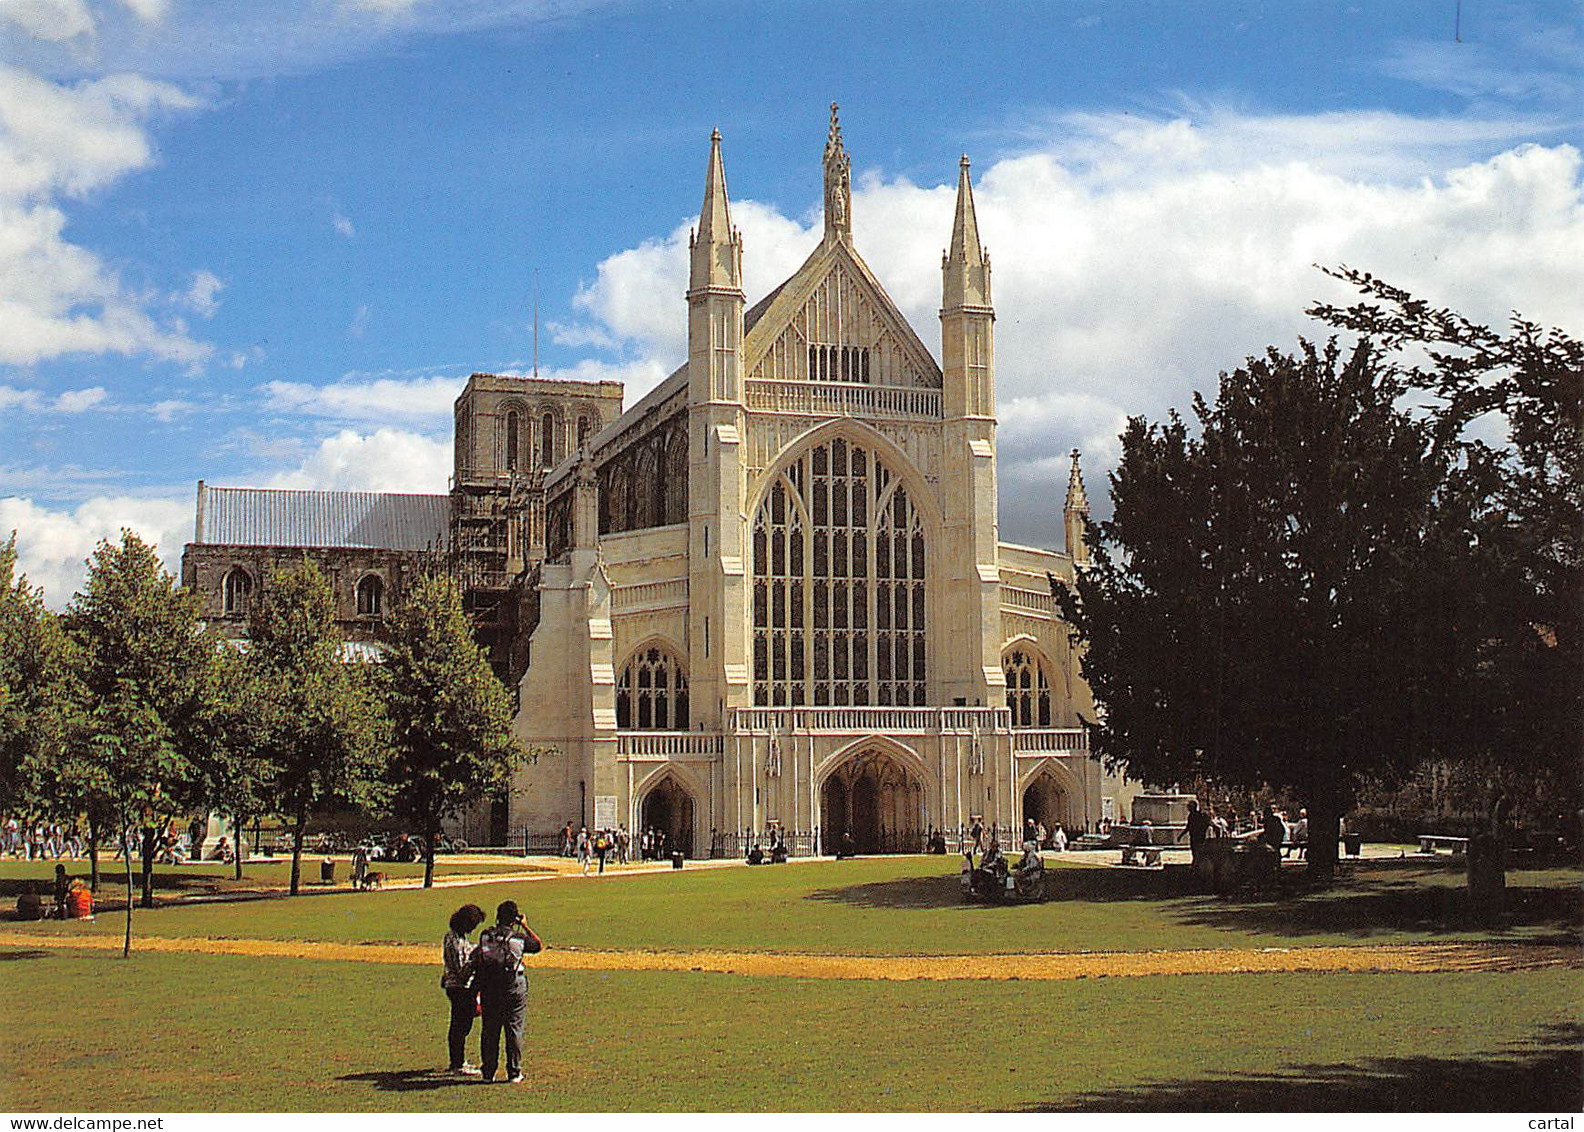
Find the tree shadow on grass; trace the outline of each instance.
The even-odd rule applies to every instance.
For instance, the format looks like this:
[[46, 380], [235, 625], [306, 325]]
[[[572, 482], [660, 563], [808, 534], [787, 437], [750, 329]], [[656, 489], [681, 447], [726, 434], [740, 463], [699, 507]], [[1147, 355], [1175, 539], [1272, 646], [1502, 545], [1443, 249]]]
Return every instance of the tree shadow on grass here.
[[0, 962], [31, 960], [48, 958], [51, 954], [47, 951], [35, 949], [25, 949], [21, 950], [0, 950]]
[[1420, 1057], [1368, 1058], [1354, 1064], [1298, 1065], [1263, 1073], [1158, 1082], [1084, 1093], [1065, 1101], [1033, 1106], [1028, 1111], [1219, 1112], [1577, 1112], [1584, 1107], [1584, 1028], [1573, 1024], [1548, 1027], [1532, 1041], [1500, 1051], [1462, 1058]]
[[442, 1071], [427, 1069], [375, 1071], [343, 1075], [335, 1079], [339, 1081], [371, 1083], [378, 1092], [421, 1092], [479, 1084], [479, 1078], [469, 1078], [452, 1077]]
[[1504, 912], [1489, 921], [1482, 918], [1470, 902], [1466, 887], [1421, 883], [1410, 877], [1345, 880], [1330, 888], [1293, 888], [1282, 899], [1245, 902], [1212, 899], [1174, 902], [1166, 912], [1181, 923], [1279, 936], [1344, 935], [1362, 939], [1381, 934], [1402, 933], [1427, 936], [1472, 931], [1500, 937], [1516, 931], [1525, 941], [1564, 944], [1578, 941], [1584, 918], [1584, 893], [1576, 884], [1563, 887], [1508, 887]]
[[[1046, 871], [1047, 897], [1050, 902], [1069, 900], [1100, 902], [1161, 899], [1181, 895], [1186, 881], [1174, 881], [1173, 870], [1122, 870], [1087, 868], [1051, 868]], [[968, 902], [962, 890], [960, 876], [956, 873], [932, 877], [917, 877], [815, 890], [806, 899], [870, 908], [895, 908], [918, 909], [951, 907], [976, 908], [995, 907], [987, 902]]]
[[[1328, 887], [1311, 886], [1301, 867], [1284, 869], [1279, 897], [1222, 897], [1196, 892], [1188, 866], [1172, 865], [1162, 869], [1050, 868], [1046, 872], [1048, 902], [1155, 902], [1163, 916], [1184, 925], [1293, 938], [1321, 935], [1367, 938], [1383, 934], [1427, 936], [1472, 931], [1499, 938], [1511, 934], [1528, 942], [1565, 944], [1579, 941], [1584, 918], [1584, 888], [1574, 882], [1553, 886], [1509, 886], [1505, 911], [1491, 923], [1481, 919], [1469, 903], [1466, 887], [1460, 883], [1435, 883], [1445, 869], [1384, 869], [1349, 873]], [[808, 900], [873, 909], [991, 908], [996, 905], [965, 900], [957, 874], [947, 874], [825, 888], [809, 893]]]

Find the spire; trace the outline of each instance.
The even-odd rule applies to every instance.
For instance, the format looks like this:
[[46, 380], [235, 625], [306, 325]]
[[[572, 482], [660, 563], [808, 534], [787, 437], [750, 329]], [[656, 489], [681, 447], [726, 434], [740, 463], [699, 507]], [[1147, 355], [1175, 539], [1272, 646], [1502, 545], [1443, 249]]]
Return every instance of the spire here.
[[969, 158], [965, 155], [960, 160], [955, 214], [950, 245], [943, 255], [943, 306], [948, 309], [967, 306], [986, 307], [991, 306], [989, 257], [981, 247], [971, 186]]
[[1075, 447], [1071, 452], [1071, 468], [1064, 512], [1064, 528], [1067, 554], [1078, 565], [1087, 565], [1090, 561], [1086, 532], [1086, 520], [1090, 509], [1079, 461], [1079, 450]]
[[732, 225], [721, 148], [721, 135], [717, 128], [712, 133], [705, 191], [698, 229], [690, 238], [691, 262], [690, 289], [709, 288], [741, 289], [741, 235]]
[[838, 103], [831, 102], [829, 131], [823, 157], [825, 241], [843, 237], [850, 241], [852, 231], [851, 214], [850, 159], [844, 146], [838, 115]]
[[1071, 467], [1065, 507], [1066, 511], [1089, 513], [1089, 503], [1080, 465], [1080, 452], [1076, 447], [1071, 450]]

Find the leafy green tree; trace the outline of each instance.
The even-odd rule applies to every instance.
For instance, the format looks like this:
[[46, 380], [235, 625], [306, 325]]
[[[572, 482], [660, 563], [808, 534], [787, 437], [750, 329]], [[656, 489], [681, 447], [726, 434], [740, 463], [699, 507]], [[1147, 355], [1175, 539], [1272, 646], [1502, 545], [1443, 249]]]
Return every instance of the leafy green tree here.
[[262, 816], [269, 808], [265, 800], [270, 788], [270, 765], [257, 754], [263, 740], [261, 696], [245, 653], [222, 642], [208, 670], [201, 711], [196, 721], [201, 740], [195, 746], [194, 762], [206, 807], [234, 822], [234, 878], [242, 880], [245, 851], [244, 831], [248, 823]]
[[[70, 602], [64, 618], [77, 648], [77, 676], [83, 707], [80, 718], [81, 756], [72, 758], [72, 776], [85, 797], [115, 816], [117, 837], [135, 827], [142, 830], [143, 906], [152, 907], [152, 869], [158, 834], [169, 820], [189, 809], [195, 798], [192, 751], [207, 669], [214, 654], [214, 643], [199, 619], [199, 595], [178, 588], [151, 548], [130, 531], [123, 531], [120, 543], [101, 542], [90, 560], [85, 587]], [[124, 954], [130, 953], [132, 921], [132, 865], [129, 845], [126, 864], [128, 893]]]
[[311, 560], [272, 574], [250, 619], [248, 656], [256, 698], [258, 746], [269, 784], [270, 810], [289, 824], [293, 845], [290, 890], [293, 896], [300, 892], [301, 858], [307, 821], [316, 809], [372, 803], [379, 797], [382, 715], [371, 677], [343, 656], [343, 640], [336, 626], [334, 598], [326, 578]]
[[1449, 489], [1450, 454], [1429, 422], [1398, 407], [1408, 388], [1367, 342], [1343, 357], [1335, 343], [1286, 355], [1274, 350], [1221, 377], [1215, 403], [1193, 398], [1198, 436], [1174, 413], [1163, 426], [1134, 417], [1122, 437], [1122, 460], [1111, 478], [1114, 516], [1091, 530], [1094, 566], [1079, 573], [1076, 595], [1059, 587], [1058, 599], [1086, 646], [1082, 670], [1104, 711], [1093, 727], [1094, 749], [1144, 780], [1165, 783], [1203, 775], [1238, 787], [1287, 790], [1309, 809], [1310, 872], [1328, 878], [1336, 861], [1338, 822], [1362, 776], [1391, 776], [1457, 740], [1456, 685], [1447, 672], [1461, 655], [1454, 611], [1465, 589], [1466, 500]]
[[425, 841], [425, 887], [432, 886], [435, 846], [443, 822], [507, 788], [522, 754], [511, 734], [512, 712], [506, 690], [493, 673], [462, 608], [460, 591], [454, 579], [439, 573], [419, 577], [406, 590], [393, 615], [390, 646], [380, 666], [385, 709], [390, 722], [391, 757], [386, 770], [393, 812], [414, 825]]
[[[1434, 415], [1443, 433], [1460, 438], [1463, 456], [1456, 472], [1470, 497], [1484, 501], [1468, 514], [1475, 541], [1479, 618], [1466, 618], [1470, 646], [1477, 655], [1466, 685], [1467, 699], [1478, 715], [1463, 770], [1519, 802], [1536, 819], [1576, 810], [1581, 800], [1577, 758], [1584, 740], [1584, 522], [1584, 342], [1514, 314], [1505, 333], [1480, 324], [1446, 308], [1437, 308], [1364, 272], [1344, 267], [1328, 273], [1358, 289], [1364, 300], [1347, 308], [1318, 304], [1308, 312], [1335, 326], [1368, 335], [1384, 350], [1392, 372], [1403, 384], [1437, 393]], [[1492, 446], [1471, 435], [1492, 418], [1505, 429], [1505, 443]]]
[[57, 620], [45, 605], [42, 591], [17, 572], [16, 536], [14, 532], [0, 547], [0, 812], [14, 814], [36, 812], [42, 803], [55, 817], [48, 794], [33, 787], [30, 770], [58, 735], [58, 715], [70, 676], [66, 639]]

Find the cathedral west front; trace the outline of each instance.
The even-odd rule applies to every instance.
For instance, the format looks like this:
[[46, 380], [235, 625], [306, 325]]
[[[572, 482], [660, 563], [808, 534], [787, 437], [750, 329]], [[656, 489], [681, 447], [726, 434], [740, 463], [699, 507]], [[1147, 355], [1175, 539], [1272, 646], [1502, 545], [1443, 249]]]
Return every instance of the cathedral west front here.
[[661, 830], [689, 856], [736, 855], [777, 829], [795, 853], [829, 853], [847, 837], [858, 851], [919, 851], [934, 829], [951, 840], [974, 823], [1015, 829], [1027, 818], [1077, 832], [1114, 816], [1128, 786], [1089, 757], [1080, 719], [1095, 712], [1051, 587], [1084, 563], [1085, 490], [1074, 453], [1060, 552], [998, 540], [994, 324], [990, 258], [980, 243], [967, 158], [960, 165], [955, 214], [942, 259], [939, 363], [858, 253], [847, 153], [834, 107], [823, 156], [824, 236], [800, 269], [750, 308], [742, 289], [743, 239], [732, 223], [720, 134], [711, 137], [700, 218], [690, 240], [687, 358], [665, 381], [623, 412], [620, 385], [475, 374], [456, 402], [454, 479], [449, 494], [425, 496], [199, 487], [197, 535], [183, 557], [183, 581], [204, 591], [211, 615], [238, 633], [273, 560], [306, 551], [327, 564], [350, 638], [377, 650], [384, 611], [411, 572], [441, 561], [459, 574], [483, 646], [517, 696], [516, 735], [532, 754], [507, 797], [470, 824], [471, 841], [549, 838], [565, 824]]

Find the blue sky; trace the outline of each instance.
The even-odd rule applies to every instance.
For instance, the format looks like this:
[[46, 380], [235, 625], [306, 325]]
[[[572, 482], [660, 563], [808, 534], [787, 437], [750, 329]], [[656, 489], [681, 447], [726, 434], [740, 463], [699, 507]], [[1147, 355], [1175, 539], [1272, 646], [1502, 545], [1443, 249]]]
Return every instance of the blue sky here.
[[686, 223], [697, 211], [710, 128], [720, 127], [752, 301], [791, 272], [818, 239], [819, 162], [829, 101], [838, 100], [855, 171], [855, 242], [931, 348], [957, 155], [971, 154], [982, 222], [996, 269], [1004, 538], [1059, 542], [1049, 491], [1071, 446], [1082, 446], [1095, 496], [1126, 414], [1160, 414], [1251, 352], [1316, 332], [1302, 306], [1335, 293], [1310, 265], [1348, 261], [1491, 320], [1513, 309], [1584, 332], [1580, 5], [1465, 2], [1454, 43], [1455, 0], [1406, 3], [566, 3], [448, 0], [0, 0], [0, 528], [17, 528], [26, 569], [64, 602], [94, 541], [131, 523], [175, 561], [191, 530], [193, 482], [444, 491], [451, 400], [470, 370], [519, 371], [530, 362], [529, 309], [537, 272], [543, 371], [627, 380], [630, 402], [683, 358]]

